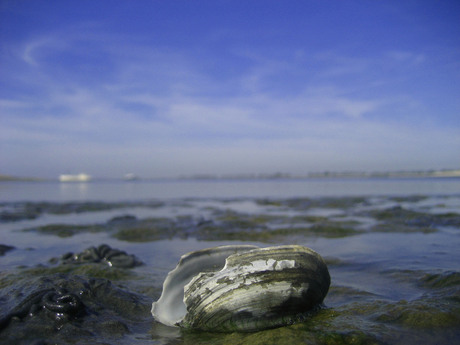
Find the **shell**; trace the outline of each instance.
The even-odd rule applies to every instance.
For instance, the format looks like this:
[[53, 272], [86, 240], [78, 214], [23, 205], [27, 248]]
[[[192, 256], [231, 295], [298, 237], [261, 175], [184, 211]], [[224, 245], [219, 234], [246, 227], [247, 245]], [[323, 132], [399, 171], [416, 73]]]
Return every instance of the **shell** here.
[[170, 272], [164, 284], [163, 292], [159, 300], [152, 305], [152, 313], [156, 320], [168, 325], [200, 330], [225, 332], [236, 331], [254, 331], [287, 325], [303, 319], [312, 309], [321, 304], [329, 289], [330, 279], [327, 267], [321, 256], [312, 250], [303, 246], [292, 245], [264, 248], [249, 246], [223, 246], [190, 253], [182, 257], [176, 269]]

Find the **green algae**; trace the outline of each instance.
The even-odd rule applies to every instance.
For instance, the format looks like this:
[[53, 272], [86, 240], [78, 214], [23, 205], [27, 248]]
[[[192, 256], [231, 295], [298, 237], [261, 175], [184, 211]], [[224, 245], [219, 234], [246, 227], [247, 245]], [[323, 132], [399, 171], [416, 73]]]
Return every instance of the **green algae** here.
[[163, 203], [154, 201], [148, 202], [110, 202], [86, 201], [84, 202], [75, 202], [57, 203], [47, 202], [27, 203], [26, 206], [31, 209], [40, 211], [41, 213], [45, 213], [59, 215], [77, 213], [77, 214], [89, 212], [95, 212], [115, 210], [116, 209], [130, 207], [144, 207], [157, 208], [163, 206]]
[[119, 203], [92, 202], [84, 202], [80, 203], [71, 203], [53, 204], [49, 204], [47, 208], [47, 213], [54, 214], [62, 214], [77, 213], [94, 212], [105, 211], [114, 209], [122, 207], [123, 205]]
[[369, 204], [367, 198], [359, 196], [355, 197], [333, 197], [311, 198], [301, 198], [279, 199], [257, 199], [256, 203], [261, 206], [266, 206], [299, 211], [307, 211], [314, 208], [347, 210], [355, 207]]
[[201, 240], [225, 240], [254, 241], [270, 243], [276, 242], [289, 236], [303, 236], [307, 237], [316, 236], [330, 238], [337, 238], [355, 235], [364, 232], [356, 227], [360, 224], [355, 221], [334, 221], [322, 216], [300, 215], [291, 216], [283, 215], [259, 214], [243, 214], [233, 211], [227, 211], [222, 214], [218, 214], [214, 219], [202, 223], [193, 231], [188, 232], [190, 236], [195, 236]]
[[380, 221], [384, 221], [388, 224], [395, 225], [402, 225], [410, 227], [425, 229], [435, 228], [439, 226], [460, 226], [460, 214], [452, 212], [441, 214], [433, 214], [406, 209], [400, 206], [396, 206], [394, 207], [382, 210], [375, 210], [370, 212], [371, 216]]
[[302, 215], [301, 215], [298, 215], [285, 219], [294, 223], [304, 223], [302, 222], [309, 223], [317, 223], [324, 222], [328, 221], [328, 218], [323, 216]]
[[364, 214], [378, 220], [379, 223], [371, 227], [369, 231], [382, 232], [397, 232], [406, 233], [415, 232], [430, 233], [438, 231], [440, 227], [447, 226], [460, 226], [460, 215], [452, 212], [443, 214], [434, 214], [407, 209], [400, 206], [397, 206], [380, 210], [373, 210]]
[[259, 199], [255, 202], [259, 205], [264, 206], [281, 207], [283, 206], [283, 201], [279, 200], [267, 199]]
[[374, 218], [381, 220], [385, 220], [389, 219], [394, 220], [401, 220], [406, 221], [416, 219], [426, 215], [425, 213], [409, 210], [406, 209], [400, 206], [396, 206], [382, 210], [378, 210], [371, 212]]
[[329, 222], [325, 223], [316, 224], [309, 228], [308, 229], [309, 232], [319, 236], [331, 238], [336, 238], [345, 237], [362, 233], [363, 231], [358, 230], [351, 227], [343, 226], [347, 223], [335, 222]]
[[183, 344], [215, 344], [219, 345], [236, 344], [266, 345], [277, 344], [322, 344], [326, 345], [347, 344], [379, 344], [375, 337], [358, 330], [343, 329], [337, 330], [331, 322], [336, 317], [333, 311], [327, 310], [323, 310], [303, 323], [252, 333], [236, 333], [222, 334], [199, 332], [182, 332]]
[[438, 230], [437, 228], [431, 227], [427, 227], [411, 226], [403, 224], [382, 223], [384, 224], [378, 224], [370, 228], [370, 231], [377, 232], [401, 233], [423, 233], [427, 234], [437, 232]]
[[414, 203], [422, 201], [428, 199], [428, 196], [424, 195], [411, 195], [407, 196], [397, 196], [389, 197], [389, 200], [395, 201], [399, 203], [407, 202]]
[[178, 232], [178, 228], [175, 221], [168, 218], [147, 218], [142, 220], [131, 223], [127, 225], [118, 227], [118, 229], [112, 236], [119, 240], [130, 242], [145, 242], [156, 241], [164, 239], [170, 239], [176, 236]]
[[433, 288], [441, 288], [452, 287], [454, 286], [460, 288], [460, 272], [446, 272], [442, 273], [430, 274], [425, 274], [421, 279], [422, 285]]
[[364, 290], [360, 290], [347, 286], [338, 286], [332, 285], [329, 290], [326, 301], [325, 300], [326, 305], [345, 305], [349, 304], [353, 302], [366, 300], [371, 301], [376, 299], [377, 295], [371, 293]]
[[58, 224], [49, 224], [47, 225], [41, 226], [33, 228], [24, 229], [23, 231], [28, 232], [34, 231], [39, 233], [46, 234], [55, 235], [59, 237], [70, 237], [80, 233], [87, 232], [92, 232], [92, 233], [104, 231], [105, 227], [101, 225], [80, 225]]
[[297, 210], [307, 210], [313, 208], [324, 208], [343, 209], [347, 209], [355, 207], [358, 205], [366, 205], [368, 202], [366, 198], [358, 196], [359, 197], [333, 197], [311, 198], [304, 198], [288, 199], [283, 202], [284, 205]]
[[86, 201], [84, 202], [67, 202], [63, 203], [53, 202], [26, 202], [0, 203], [0, 206], [8, 206], [9, 210], [4, 210], [0, 212], [0, 222], [12, 222], [24, 220], [31, 220], [36, 219], [45, 214], [60, 215], [79, 214], [93, 212], [109, 211], [129, 207], [137, 207], [158, 208], [165, 205], [163, 202], [156, 201], [142, 202], [108, 202]]
[[259, 214], [249, 215], [227, 210], [222, 214], [218, 214], [215, 220], [221, 222], [238, 227], [248, 228], [258, 224], [264, 224], [282, 218], [281, 216], [277, 216], [265, 214]]
[[325, 224], [317, 224], [310, 227], [285, 227], [274, 229], [265, 228], [261, 229], [250, 228], [245, 230], [247, 228], [236, 228], [226, 229], [226, 227], [218, 226], [207, 226], [200, 229], [198, 233], [198, 238], [205, 240], [223, 240], [246, 241], [255, 241], [269, 243], [277, 242], [289, 236], [304, 236], [308, 237], [313, 236], [317, 236], [329, 238], [337, 238], [351, 236], [363, 232], [352, 228], [344, 227], [338, 224], [332, 222]]
[[402, 300], [395, 304], [387, 307], [385, 311], [381, 315], [377, 317], [378, 322], [393, 323], [403, 326], [416, 329], [425, 329], [460, 328], [460, 305], [449, 302], [444, 300], [434, 299], [428, 303], [425, 299], [409, 302]]
[[166, 239], [170, 239], [174, 237], [175, 233], [168, 228], [160, 228], [138, 227], [133, 228], [125, 229], [119, 231], [112, 236], [117, 239], [122, 241], [133, 242], [143, 242], [156, 241]]

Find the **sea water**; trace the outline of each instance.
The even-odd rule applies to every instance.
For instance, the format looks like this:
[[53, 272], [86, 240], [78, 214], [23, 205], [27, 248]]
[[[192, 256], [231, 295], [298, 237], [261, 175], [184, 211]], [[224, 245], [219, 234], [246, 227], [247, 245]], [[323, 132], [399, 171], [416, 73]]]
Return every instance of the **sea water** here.
[[97, 181], [81, 183], [60, 183], [55, 181], [43, 182], [0, 182], [0, 202], [9, 201], [88, 201], [92, 200], [105, 201], [118, 201], [175, 198], [223, 198], [246, 197], [307, 197], [330, 196], [383, 195], [454, 195], [460, 193], [460, 178], [356, 178], [341, 179], [327, 178], [312, 178], [308, 179], [271, 179], [259, 180], [255, 179], [243, 180], [232, 179], [226, 180], [149, 180], [127, 181]]

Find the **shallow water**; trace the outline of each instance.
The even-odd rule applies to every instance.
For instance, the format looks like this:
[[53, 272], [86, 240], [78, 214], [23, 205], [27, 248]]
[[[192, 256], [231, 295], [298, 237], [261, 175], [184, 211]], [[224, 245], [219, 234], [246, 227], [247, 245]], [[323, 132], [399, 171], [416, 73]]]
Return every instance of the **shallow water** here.
[[[95, 202], [83, 201], [4, 201], [0, 207], [0, 243], [15, 248], [5, 248], [0, 258], [0, 308], [2, 321], [34, 292], [57, 285], [80, 296], [86, 308], [84, 313], [68, 318], [51, 317], [42, 310], [18, 315], [8, 319], [0, 332], [2, 343], [70, 344], [79, 343], [106, 344], [321, 344], [431, 344], [460, 343], [460, 193], [444, 195], [389, 195], [290, 197], [233, 197], [165, 198]], [[326, 259], [332, 280], [331, 287], [323, 308], [304, 322], [295, 325], [252, 333], [219, 334], [183, 331], [158, 324], [150, 314], [151, 302], [159, 297], [166, 274], [175, 267], [181, 255], [189, 251], [231, 243], [243, 243], [264, 246], [294, 243], [311, 247]], [[63, 263], [62, 256], [68, 252], [79, 253], [92, 246], [96, 247], [103, 243], [136, 256], [144, 265], [127, 268], [110, 266], [104, 261], [95, 262]]]

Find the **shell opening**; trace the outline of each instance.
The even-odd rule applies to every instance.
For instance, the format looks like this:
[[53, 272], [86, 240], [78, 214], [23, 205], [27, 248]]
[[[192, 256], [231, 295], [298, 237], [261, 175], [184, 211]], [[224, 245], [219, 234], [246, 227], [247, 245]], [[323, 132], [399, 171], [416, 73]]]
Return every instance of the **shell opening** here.
[[169, 326], [175, 326], [183, 320], [187, 311], [184, 301], [184, 287], [197, 275], [203, 272], [208, 272], [219, 271], [225, 266], [226, 258], [233, 254], [248, 251], [259, 247], [248, 245], [231, 245], [205, 249], [183, 255], [175, 269], [168, 274], [164, 282], [162, 294], [158, 300], [152, 304], [152, 314], [157, 321]]

